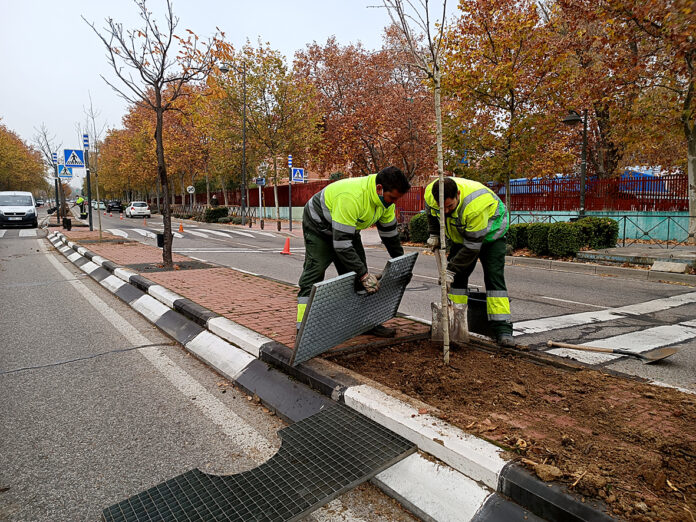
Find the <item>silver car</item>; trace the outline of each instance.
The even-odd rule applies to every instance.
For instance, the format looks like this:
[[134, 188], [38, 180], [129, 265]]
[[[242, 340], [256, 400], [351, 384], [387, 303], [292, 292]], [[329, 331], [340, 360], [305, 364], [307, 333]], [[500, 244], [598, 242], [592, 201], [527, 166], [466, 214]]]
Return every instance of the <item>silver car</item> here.
[[151, 217], [151, 213], [149, 205], [145, 202], [141, 201], [133, 201], [126, 207], [125, 212], [126, 217], [131, 217], [129, 218], [138, 217]]

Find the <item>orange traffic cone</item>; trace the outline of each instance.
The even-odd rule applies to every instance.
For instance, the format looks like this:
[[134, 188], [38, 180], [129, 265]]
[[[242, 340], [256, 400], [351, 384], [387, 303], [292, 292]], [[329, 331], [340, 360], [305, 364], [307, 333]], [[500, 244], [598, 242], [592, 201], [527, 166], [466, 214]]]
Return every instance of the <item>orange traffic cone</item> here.
[[122, 220], [124, 219], [123, 217], [123, 213], [118, 214], [120, 215], [120, 218], [118, 219]]
[[183, 227], [183, 223], [181, 221], [179, 228], [179, 233], [183, 233], [184, 231]]
[[106, 216], [106, 211], [104, 211], [103, 215]]
[[288, 238], [286, 238], [285, 244], [283, 249], [280, 253], [285, 255], [289, 255], [291, 254], [290, 249], [290, 239]]
[[113, 217], [112, 212], [109, 212], [109, 217]]
[[144, 218], [143, 221], [143, 226], [147, 226], [146, 218]]

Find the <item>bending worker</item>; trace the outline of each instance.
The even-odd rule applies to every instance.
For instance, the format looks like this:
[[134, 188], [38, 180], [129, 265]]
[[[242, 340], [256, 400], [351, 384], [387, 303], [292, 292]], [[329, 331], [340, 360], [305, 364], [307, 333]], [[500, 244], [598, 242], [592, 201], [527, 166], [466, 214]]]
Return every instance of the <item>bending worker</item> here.
[[[410, 184], [401, 170], [392, 166], [370, 175], [342, 180], [332, 183], [316, 194], [305, 205], [303, 216], [303, 233], [306, 252], [303, 269], [299, 282], [297, 313], [297, 326], [299, 330], [313, 285], [323, 280], [326, 269], [333, 262], [339, 275], [353, 270], [367, 293], [375, 293], [379, 287], [378, 277], [368, 271], [365, 253], [359, 232], [376, 224], [381, 239], [391, 257], [401, 256], [404, 252], [400, 242], [395, 215], [394, 203], [410, 189]], [[366, 333], [383, 337], [393, 337], [396, 330], [379, 325]]]
[[[509, 212], [495, 193], [481, 183], [467, 179], [447, 177], [444, 181], [444, 206], [446, 217], [446, 236], [450, 245], [447, 268], [447, 279], [450, 284], [448, 298], [455, 304], [468, 302], [468, 280], [475, 267], [477, 259], [481, 259], [484, 275], [488, 320], [496, 335], [498, 345], [509, 347], [516, 346], [513, 338], [510, 306], [504, 276], [506, 246], [505, 235], [509, 227]], [[425, 209], [428, 217], [429, 233], [428, 245], [435, 251], [440, 248], [439, 223], [439, 180], [428, 185], [425, 190]]]

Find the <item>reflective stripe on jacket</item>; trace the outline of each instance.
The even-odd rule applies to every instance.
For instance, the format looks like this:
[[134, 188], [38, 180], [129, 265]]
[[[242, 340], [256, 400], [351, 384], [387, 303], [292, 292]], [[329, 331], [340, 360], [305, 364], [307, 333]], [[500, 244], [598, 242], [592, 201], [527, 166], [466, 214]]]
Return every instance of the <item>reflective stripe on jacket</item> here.
[[312, 197], [306, 204], [314, 229], [324, 235], [332, 237], [333, 247], [340, 261], [349, 269], [355, 271], [360, 277], [366, 273], [367, 269], [352, 245], [352, 241], [359, 232], [376, 224], [381, 239], [392, 258], [404, 254], [400, 242], [395, 215], [395, 208], [393, 204], [385, 207], [377, 195], [376, 186], [376, 173], [368, 176], [347, 179], [334, 182]]
[[[505, 206], [495, 193], [484, 185], [478, 182], [462, 178], [451, 178], [457, 183], [459, 194], [459, 203], [455, 210], [446, 218], [446, 235], [452, 241], [472, 250], [480, 250], [482, 244], [502, 237], [507, 231], [509, 227], [509, 213]], [[433, 235], [439, 235], [439, 203], [435, 199], [432, 191], [434, 184], [440, 182], [436, 180], [428, 185], [425, 190], [425, 209], [428, 216], [429, 232]]]

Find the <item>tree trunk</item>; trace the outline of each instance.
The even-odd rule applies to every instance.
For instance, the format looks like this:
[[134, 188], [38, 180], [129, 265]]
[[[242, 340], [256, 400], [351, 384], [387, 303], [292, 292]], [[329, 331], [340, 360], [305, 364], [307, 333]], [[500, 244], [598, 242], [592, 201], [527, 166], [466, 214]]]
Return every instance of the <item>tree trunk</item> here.
[[443, 150], [443, 138], [441, 104], [441, 96], [440, 73], [439, 69], [435, 67], [433, 80], [434, 82], [434, 96], [436, 123], [437, 162], [439, 179], [439, 195], [440, 223], [440, 250], [435, 254], [440, 256], [440, 262], [441, 300], [443, 339], [443, 359], [445, 364], [449, 364], [450, 337], [449, 334], [449, 313], [448, 306], [447, 285], [445, 273], [447, 265], [446, 252], [446, 242], [445, 229], [446, 217], [444, 207], [444, 173]]
[[274, 153], [274, 173], [273, 180], [274, 178], [273, 185], [274, 200], [275, 208], [275, 216], [276, 220], [280, 220], [279, 213], [278, 194], [277, 189], [278, 177], [277, 162], [277, 158]]
[[210, 193], [210, 189], [209, 176], [207, 170], [207, 166], [206, 169], [205, 173], [206, 189], [206, 201], [208, 206], [210, 206], [210, 202], [211, 198]]
[[[156, 133], [155, 131], [158, 175], [165, 194], [169, 194], [169, 186], [166, 168], [162, 134], [163, 126], [163, 111], [161, 107], [161, 92], [155, 90], [156, 106]], [[171, 213], [168, 198], [165, 197], [162, 215], [164, 228], [163, 232], [164, 236], [164, 241], [162, 254], [163, 264], [167, 267], [173, 266], [172, 251], [172, 241], [173, 235], [171, 229]]]
[[688, 182], [689, 219], [688, 230], [688, 238], [687, 243], [691, 245], [696, 244], [696, 124], [691, 130], [687, 136], [688, 150], [688, 158], [687, 162]]
[[222, 175], [221, 176], [220, 174], [219, 179], [221, 185], [224, 201], [225, 207], [229, 207], [229, 204], [228, 195], [224, 181], [224, 179]]

